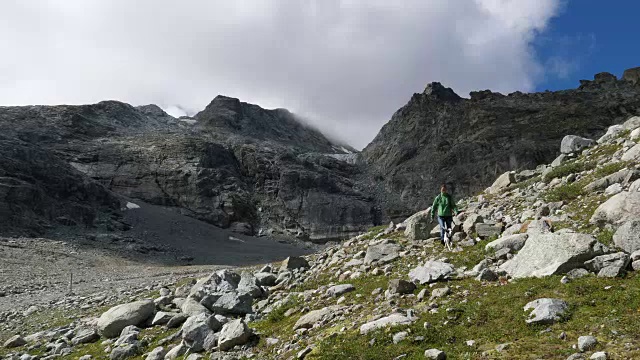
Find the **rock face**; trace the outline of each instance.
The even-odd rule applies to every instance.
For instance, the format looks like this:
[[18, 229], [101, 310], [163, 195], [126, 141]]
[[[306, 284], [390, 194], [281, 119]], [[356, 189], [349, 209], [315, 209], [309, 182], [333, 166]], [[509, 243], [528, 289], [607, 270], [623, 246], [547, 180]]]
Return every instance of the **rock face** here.
[[149, 300], [144, 300], [131, 303], [119, 305], [112, 308], [102, 314], [97, 323], [100, 334], [105, 337], [110, 338], [117, 337], [125, 327], [132, 325], [139, 325], [141, 324], [152, 316], [155, 310], [155, 305], [153, 301]]
[[540, 277], [565, 273], [575, 268], [583, 266], [584, 262], [604, 253], [604, 247], [593, 236], [579, 233], [563, 232], [565, 233], [551, 233], [530, 235], [521, 251], [500, 267], [514, 278], [533, 277]]
[[535, 168], [538, 164], [549, 163], [560, 153], [558, 145], [567, 133], [589, 138], [596, 138], [603, 134], [609, 126], [623, 121], [640, 108], [640, 89], [630, 81], [608, 78], [605, 82], [600, 75], [597, 81], [582, 81], [579, 89], [530, 94], [516, 93], [505, 95], [488, 91], [471, 92], [470, 99], [464, 99], [439, 83], [429, 84], [424, 92], [412, 96], [408, 103], [396, 112], [375, 138], [362, 152], [363, 161], [369, 165], [373, 184], [369, 185], [389, 218], [399, 219], [429, 207], [441, 183], [446, 182], [457, 198], [480, 192], [492, 184], [499, 175], [512, 170]]
[[[38, 231], [49, 223], [92, 224], [100, 211], [118, 211], [119, 205], [113, 193], [143, 200], [152, 204], [172, 207], [185, 214], [224, 228], [230, 227], [244, 233], [279, 234], [313, 240], [338, 237], [356, 233], [379, 222], [379, 213], [372, 198], [356, 189], [354, 179], [362, 172], [356, 165], [334, 158], [335, 154], [348, 155], [356, 150], [330, 142], [319, 132], [303, 124], [292, 114], [284, 109], [268, 110], [219, 95], [189, 123], [169, 116], [156, 106], [135, 107], [115, 101], [107, 101], [92, 105], [62, 106], [0, 107], [0, 133], [8, 138], [0, 138], [0, 174], [9, 203], [0, 206], [0, 223]], [[10, 221], [9, 216], [18, 217], [25, 223]]]

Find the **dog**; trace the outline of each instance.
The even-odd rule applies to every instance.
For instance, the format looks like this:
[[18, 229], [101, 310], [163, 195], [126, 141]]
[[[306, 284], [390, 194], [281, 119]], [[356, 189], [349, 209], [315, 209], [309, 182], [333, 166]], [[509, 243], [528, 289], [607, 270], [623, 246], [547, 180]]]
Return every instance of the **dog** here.
[[452, 229], [451, 227], [447, 228], [445, 223], [444, 238], [444, 243], [446, 248], [450, 251], [452, 250]]

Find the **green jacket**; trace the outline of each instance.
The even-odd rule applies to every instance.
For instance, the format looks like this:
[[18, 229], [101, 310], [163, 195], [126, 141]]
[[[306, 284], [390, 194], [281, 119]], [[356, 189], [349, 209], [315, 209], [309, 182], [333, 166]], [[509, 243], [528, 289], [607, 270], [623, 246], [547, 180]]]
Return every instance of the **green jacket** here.
[[454, 212], [457, 213], [457, 207], [455, 202], [453, 198], [450, 194], [446, 193], [442, 193], [435, 197], [432, 207], [431, 212], [432, 216], [452, 216]]

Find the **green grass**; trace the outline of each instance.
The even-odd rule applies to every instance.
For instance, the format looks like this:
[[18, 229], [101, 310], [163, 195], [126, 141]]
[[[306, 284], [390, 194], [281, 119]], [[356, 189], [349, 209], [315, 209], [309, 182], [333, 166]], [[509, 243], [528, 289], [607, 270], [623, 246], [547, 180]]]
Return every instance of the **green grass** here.
[[581, 183], [575, 182], [577, 183], [566, 184], [560, 185], [547, 191], [544, 196], [545, 201], [549, 202], [568, 201], [574, 200], [580, 196], [584, 195], [584, 185], [580, 182]]
[[597, 166], [594, 162], [575, 161], [571, 161], [554, 168], [548, 173], [545, 176], [543, 180], [546, 182], [548, 182], [555, 178], [561, 178], [571, 174], [574, 174], [593, 169]]
[[602, 166], [596, 169], [593, 174], [594, 180], [597, 179], [602, 178], [617, 172], [627, 167], [629, 163], [628, 162], [624, 162], [620, 161], [622, 162], [610, 163]]

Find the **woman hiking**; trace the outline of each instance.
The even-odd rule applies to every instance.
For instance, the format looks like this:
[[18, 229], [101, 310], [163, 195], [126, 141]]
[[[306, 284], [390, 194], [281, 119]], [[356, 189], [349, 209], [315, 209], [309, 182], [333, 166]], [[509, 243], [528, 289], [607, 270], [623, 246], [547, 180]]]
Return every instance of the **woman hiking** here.
[[432, 221], [437, 216], [440, 227], [440, 240], [444, 245], [445, 225], [446, 223], [446, 228], [451, 228], [452, 224], [453, 216], [457, 215], [458, 211], [456, 204], [452, 196], [447, 191], [446, 184], [443, 183], [440, 188], [440, 194], [435, 197], [431, 210]]

